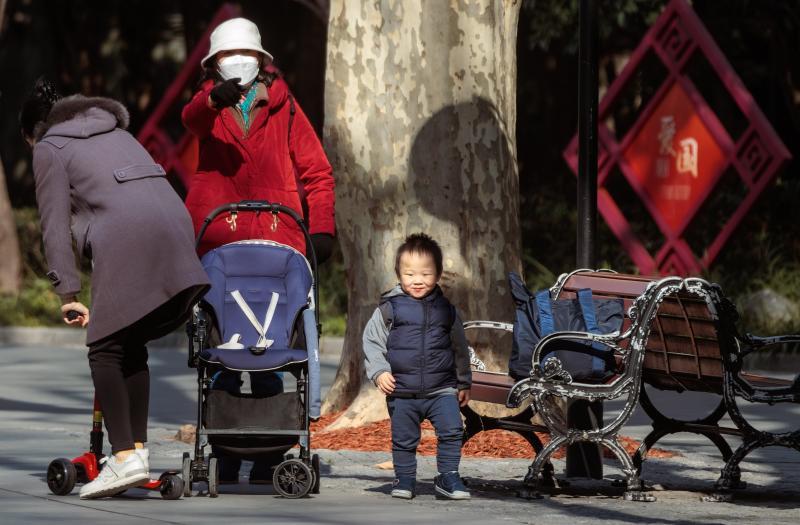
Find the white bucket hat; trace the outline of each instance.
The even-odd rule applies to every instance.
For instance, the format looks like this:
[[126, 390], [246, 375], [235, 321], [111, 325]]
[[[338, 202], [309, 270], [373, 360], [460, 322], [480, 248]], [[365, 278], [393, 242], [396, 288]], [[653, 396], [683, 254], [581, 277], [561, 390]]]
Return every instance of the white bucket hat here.
[[213, 30], [210, 37], [210, 48], [209, 52], [201, 61], [201, 66], [206, 68], [206, 62], [213, 57], [220, 51], [224, 51], [241, 49], [252, 50], [261, 53], [265, 58], [267, 62], [273, 61], [273, 56], [262, 48], [260, 33], [256, 25], [252, 22], [244, 18], [233, 18], [222, 23]]

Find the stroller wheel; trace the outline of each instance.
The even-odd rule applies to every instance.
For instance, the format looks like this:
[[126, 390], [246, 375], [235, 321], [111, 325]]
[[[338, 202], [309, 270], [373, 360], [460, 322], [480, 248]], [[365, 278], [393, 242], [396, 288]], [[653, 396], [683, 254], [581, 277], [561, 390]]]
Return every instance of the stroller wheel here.
[[183, 497], [191, 497], [192, 485], [192, 479], [191, 458], [188, 452], [183, 452], [182, 467], [183, 489]]
[[53, 494], [62, 496], [70, 493], [74, 487], [77, 479], [77, 472], [75, 466], [70, 460], [63, 458], [59, 458], [52, 461], [49, 465], [47, 471], [47, 485]]
[[183, 495], [184, 489], [184, 482], [182, 478], [175, 474], [165, 473], [160, 478], [161, 483], [160, 488], [160, 492], [163, 499], [168, 500], [177, 500]]
[[320, 477], [321, 479], [320, 470], [320, 462], [318, 454], [313, 454], [311, 458], [311, 464], [314, 475], [314, 482], [310, 492], [313, 494], [320, 494]]
[[218, 495], [219, 478], [218, 459], [212, 455], [209, 459], [208, 468], [208, 493], [210, 498], [216, 498]]
[[273, 477], [273, 485], [276, 491], [282, 496], [286, 498], [293, 499], [304, 497], [310, 492], [314, 482], [314, 474], [310, 468], [300, 460], [296, 459], [290, 459], [279, 464], [275, 469]]

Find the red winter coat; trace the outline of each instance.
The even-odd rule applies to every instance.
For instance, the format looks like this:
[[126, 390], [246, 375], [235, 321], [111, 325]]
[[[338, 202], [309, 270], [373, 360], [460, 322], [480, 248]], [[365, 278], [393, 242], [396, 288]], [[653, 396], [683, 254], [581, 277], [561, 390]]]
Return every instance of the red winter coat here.
[[[199, 139], [199, 159], [197, 171], [190, 183], [186, 203], [197, 233], [206, 216], [219, 205], [244, 200], [264, 200], [289, 206], [303, 216], [298, 181], [304, 191], [308, 210], [307, 225], [310, 232], [334, 234], [334, 181], [331, 167], [316, 135], [306, 116], [295, 101], [296, 112], [289, 132], [290, 103], [288, 85], [280, 78], [276, 78], [268, 89], [262, 84], [248, 133], [244, 134], [238, 113], [232, 107], [219, 111], [208, 107], [207, 100], [215, 82], [208, 80], [182, 110], [182, 122]], [[281, 213], [274, 232], [272, 214], [248, 213], [237, 214], [234, 231], [228, 212], [218, 216], [209, 227], [198, 250], [200, 256], [211, 249], [230, 242], [248, 239], [267, 239], [289, 245], [305, 254], [305, 243], [302, 232], [291, 218]]]

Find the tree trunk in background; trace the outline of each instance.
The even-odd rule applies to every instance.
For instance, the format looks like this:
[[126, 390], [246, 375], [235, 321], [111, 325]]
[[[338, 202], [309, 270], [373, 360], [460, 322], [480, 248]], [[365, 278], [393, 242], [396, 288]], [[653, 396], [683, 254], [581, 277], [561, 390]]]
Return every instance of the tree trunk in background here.
[[[1, 158], [0, 160], [0, 254], [3, 254], [0, 258], [0, 293], [18, 293], [21, 283], [21, 257], [15, 221], [7, 190], [5, 174]], [[2, 18], [0, 18], [0, 24], [2, 24]]]
[[[377, 305], [381, 293], [395, 284], [394, 252], [406, 235], [423, 230], [440, 242], [444, 253], [444, 273], [441, 283], [445, 293], [466, 319], [512, 320], [512, 304], [505, 280], [508, 270], [520, 271], [519, 205], [515, 139], [516, 119], [516, 38], [520, 1], [507, 0], [389, 0], [381, 2], [331, 1], [326, 74], [324, 144], [337, 180], [337, 228], [347, 270], [348, 318], [344, 348], [336, 379], [323, 407], [326, 412], [342, 410], [360, 393], [379, 400], [375, 388], [361, 388], [365, 379], [361, 339], [363, 328]], [[510, 345], [476, 346], [489, 367], [506, 370]], [[385, 404], [371, 403], [376, 409], [385, 411]], [[363, 413], [363, 396], [358, 404]]]
[[[15, 221], [7, 189], [4, 167], [0, 157], [0, 255], [0, 293], [18, 294], [21, 284], [21, 254], [17, 234]], [[6, 0], [0, 0], [0, 36], [4, 29]]]

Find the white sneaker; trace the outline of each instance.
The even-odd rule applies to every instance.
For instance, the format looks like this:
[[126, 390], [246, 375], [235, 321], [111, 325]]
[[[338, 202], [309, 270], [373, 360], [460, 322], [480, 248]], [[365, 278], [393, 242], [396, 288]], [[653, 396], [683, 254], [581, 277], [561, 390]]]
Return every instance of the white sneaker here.
[[149, 474], [139, 454], [132, 453], [123, 462], [117, 462], [113, 456], [101, 459], [102, 469], [97, 477], [92, 481], [81, 487], [79, 494], [81, 499], [86, 499], [110, 496], [141, 484], [149, 479]]
[[145, 471], [149, 478], [149, 449], [145, 448], [137, 448], [133, 450], [135, 450], [135, 454], [139, 456], [143, 463], [145, 468]]

